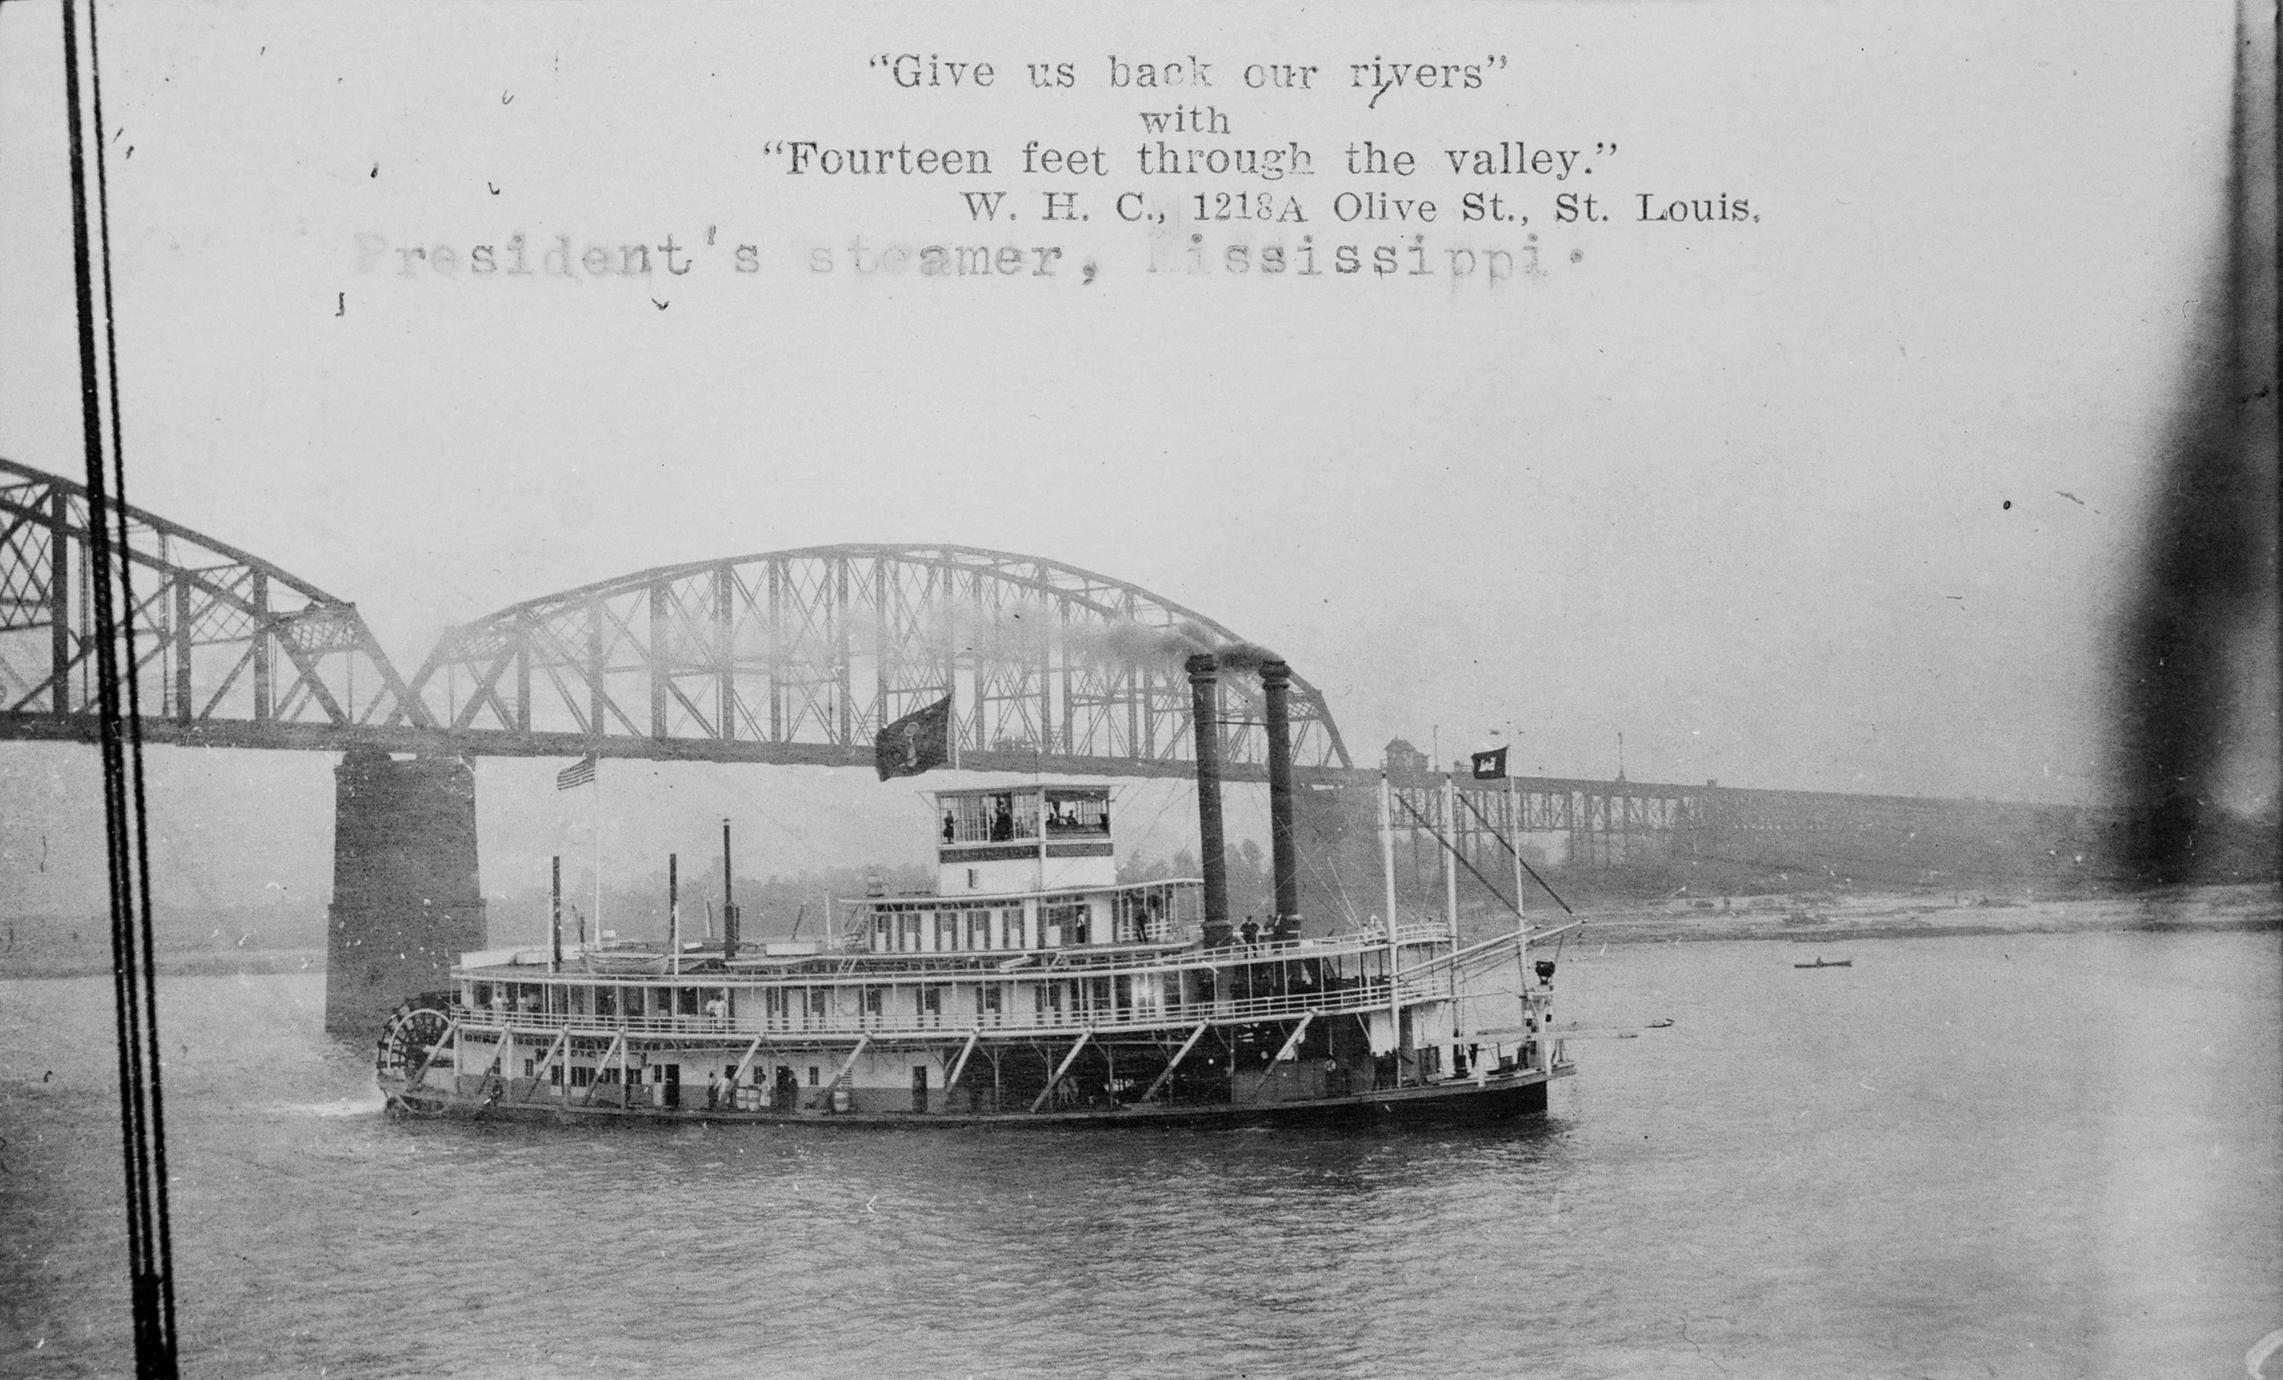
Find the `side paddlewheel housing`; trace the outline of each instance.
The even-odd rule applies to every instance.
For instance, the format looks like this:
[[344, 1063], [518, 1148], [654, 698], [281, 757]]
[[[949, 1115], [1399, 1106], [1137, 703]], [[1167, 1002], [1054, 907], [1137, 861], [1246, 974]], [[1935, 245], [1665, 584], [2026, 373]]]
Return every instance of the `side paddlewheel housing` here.
[[392, 1013], [379, 1038], [376, 1054], [376, 1077], [391, 1106], [416, 1111], [431, 1111], [441, 1107], [438, 1098], [421, 1096], [416, 1089], [428, 1070], [440, 1062], [448, 1067], [451, 1055], [443, 1045], [450, 1032], [449, 993], [425, 993], [407, 1000]]

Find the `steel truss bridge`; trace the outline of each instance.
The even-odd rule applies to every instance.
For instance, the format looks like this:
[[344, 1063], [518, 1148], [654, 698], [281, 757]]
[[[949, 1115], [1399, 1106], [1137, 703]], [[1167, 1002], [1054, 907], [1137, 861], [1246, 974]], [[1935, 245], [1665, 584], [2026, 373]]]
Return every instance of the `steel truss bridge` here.
[[2002, 880], [2079, 881], [2104, 877], [2114, 859], [2118, 812], [2090, 807], [1968, 800], [1538, 777], [1491, 781], [1458, 780], [1455, 810], [1446, 810], [1440, 778], [1397, 764], [1390, 774], [1408, 857], [1399, 860], [1398, 877], [1414, 889], [1429, 886], [1442, 865], [1438, 832], [1482, 875], [1503, 878], [1509, 865], [1502, 840], [1520, 837], [1545, 860], [1584, 869], [1666, 869], [1706, 863], [1736, 872], [1797, 874], [1804, 885], [1823, 877], [1920, 884], [1938, 879], [1972, 886]]
[[[106, 578], [133, 623], [135, 684], [146, 742], [342, 752], [355, 747], [456, 756], [538, 756], [868, 766], [879, 727], [950, 694], [960, 767], [985, 771], [1186, 777], [1193, 771], [1192, 696], [1181, 662], [1193, 651], [1254, 650], [1221, 623], [1134, 585], [1046, 559], [962, 546], [835, 545], [659, 567], [526, 601], [447, 631], [408, 679], [399, 673], [352, 603], [239, 549], [147, 512], [130, 509], [120, 568], [92, 567], [85, 489], [64, 478], [0, 458], [0, 740], [94, 741], [98, 733], [94, 580]], [[2062, 807], [1544, 778], [1462, 785], [1470, 806], [1445, 821], [1437, 783], [1389, 755], [1415, 878], [1438, 867], [1430, 829], [1451, 838], [1485, 875], [1504, 870], [1498, 836], [1556, 841], [1563, 864], [1608, 870], [1692, 859], [1991, 873], [2062, 869], [2101, 848], [2107, 815]], [[1290, 700], [1295, 762], [1323, 785], [1368, 786], [1378, 772], [1356, 768], [1322, 695], [1296, 675]], [[1231, 779], [1265, 780], [1266, 739], [1258, 678], [1241, 671], [1220, 676], [1222, 759]]]
[[[123, 569], [95, 571], [90, 556], [86, 491], [75, 482], [0, 458], [0, 739], [93, 740], [98, 730], [93, 580], [110, 579], [133, 623], [135, 678], [146, 742], [339, 751], [353, 746], [494, 756], [602, 756], [726, 762], [868, 766], [879, 727], [950, 694], [960, 767], [1091, 775], [1186, 775], [1192, 770], [1191, 697], [1181, 663], [1188, 654], [1247, 645], [1219, 622], [1132, 584], [1046, 559], [961, 546], [837, 545], [652, 568], [524, 602], [448, 631], [409, 679], [399, 674], [353, 604], [241, 550], [147, 512], [129, 509]], [[1266, 744], [1257, 678], [1225, 673], [1221, 679], [1223, 758], [1233, 777], [1265, 777]], [[1295, 764], [1336, 770], [1351, 761], [1322, 695], [1296, 675], [1290, 700]]]
[[128, 509], [126, 540], [115, 569], [96, 570], [90, 553], [87, 493], [82, 485], [0, 458], [0, 739], [95, 740], [99, 726], [94, 582], [107, 579], [134, 637], [133, 673], [146, 741], [293, 748], [342, 748], [374, 725], [401, 722], [432, 731], [434, 720], [408, 690], [352, 604], [245, 552], [146, 512]]

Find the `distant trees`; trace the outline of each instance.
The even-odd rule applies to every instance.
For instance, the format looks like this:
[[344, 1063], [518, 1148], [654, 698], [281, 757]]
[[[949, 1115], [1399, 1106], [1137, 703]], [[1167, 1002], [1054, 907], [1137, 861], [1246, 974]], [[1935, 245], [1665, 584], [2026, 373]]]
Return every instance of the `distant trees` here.
[[[738, 876], [733, 891], [741, 913], [741, 934], [750, 941], [793, 937], [826, 940], [832, 901], [863, 897], [874, 884], [891, 893], [933, 890], [934, 869], [918, 863], [886, 867], [837, 867], [761, 877]], [[665, 868], [604, 886], [601, 926], [623, 938], [663, 939], [668, 929], [668, 883]], [[547, 936], [549, 896], [544, 888], [487, 898], [489, 941], [498, 946], [543, 942]], [[721, 877], [717, 868], [680, 874], [681, 929], [685, 940], [721, 933]], [[592, 889], [576, 888], [566, 879], [565, 930], [567, 940], [575, 940], [584, 918], [589, 939], [597, 938]]]
[[[1240, 923], [1248, 914], [1262, 921], [1274, 913], [1273, 877], [1268, 856], [1258, 843], [1242, 838], [1226, 852], [1225, 862], [1231, 918]], [[1138, 855], [1120, 862], [1117, 880], [1126, 883], [1201, 877], [1203, 871], [1194, 852], [1184, 847], [1167, 859]]]

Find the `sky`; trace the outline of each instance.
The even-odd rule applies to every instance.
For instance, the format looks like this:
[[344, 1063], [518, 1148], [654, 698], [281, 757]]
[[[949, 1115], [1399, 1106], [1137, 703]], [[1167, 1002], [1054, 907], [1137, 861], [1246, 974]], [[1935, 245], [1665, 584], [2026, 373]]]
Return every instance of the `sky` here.
[[[1513, 741], [1517, 770], [1572, 775], [1636, 779], [2073, 802], [2103, 797], [2113, 643], [2223, 201], [2232, 7], [2181, 4], [1407, 4], [1329, 21], [1320, 7], [712, 9], [639, 14], [590, 6], [100, 8], [117, 320], [130, 499], [354, 600], [406, 671], [445, 627], [529, 597], [653, 565], [833, 542], [952, 542], [1031, 553], [1128, 579], [1279, 650], [1324, 693], [1360, 762], [1396, 735], [1443, 754]], [[45, 6], [5, 6], [0, 30], [0, 455], [71, 474], [78, 454], [59, 33]], [[324, 890], [327, 760], [170, 751], [151, 758], [180, 857], [169, 886], [242, 897], [258, 886]], [[879, 789], [757, 769], [678, 768], [634, 779], [629, 852], [713, 828], [675, 802], [844, 810], [826, 853], [860, 852], [893, 812]], [[0, 861], [18, 898], [72, 890], [24, 867], [47, 820], [93, 819], [93, 754], [0, 744]], [[1310, 150], [1310, 177], [1144, 176], [1141, 113], [1210, 106], [1231, 132], [1161, 138], [1180, 146]], [[566, 837], [537, 765], [484, 764], [488, 870], [517, 875]], [[474, 274], [471, 250], [528, 247], [678, 243], [687, 275]], [[988, 150], [991, 176], [791, 174], [783, 143]], [[1056, 245], [1054, 272], [939, 279], [854, 268], [885, 245]], [[2233, 803], [2274, 800], [2273, 673], [2253, 667]], [[1262, 251], [1306, 237], [1431, 273], [1264, 274]], [[1570, 174], [1453, 175], [1446, 150], [1511, 145], [1577, 154]], [[1306, 221], [1120, 221], [1120, 195], [1147, 217], [1229, 193]], [[894, 55], [994, 65], [992, 85], [897, 86]], [[1208, 88], [1111, 87], [1117, 65], [1211, 63]], [[1357, 88], [1352, 63], [1447, 67], [1456, 87]], [[1022, 174], [1028, 141], [1105, 156], [1104, 175]], [[1368, 196], [1438, 207], [1434, 222], [1339, 219], [1340, 193]], [[1417, 157], [1411, 176], [1349, 172], [1345, 151], [1364, 142]], [[1647, 204], [1745, 202], [1750, 219], [1642, 220]], [[1001, 189], [1018, 221], [977, 224], [961, 192]], [[1090, 220], [1044, 224], [1043, 191], [1076, 189]], [[1460, 220], [1467, 193], [1499, 194], [1513, 222]], [[1592, 193], [1605, 221], [1563, 221], [1556, 197]], [[1034, 89], [1030, 63], [1070, 63], [1071, 89]], [[1307, 91], [1244, 80], [1314, 65]], [[1537, 268], [1488, 281], [1492, 250]]]

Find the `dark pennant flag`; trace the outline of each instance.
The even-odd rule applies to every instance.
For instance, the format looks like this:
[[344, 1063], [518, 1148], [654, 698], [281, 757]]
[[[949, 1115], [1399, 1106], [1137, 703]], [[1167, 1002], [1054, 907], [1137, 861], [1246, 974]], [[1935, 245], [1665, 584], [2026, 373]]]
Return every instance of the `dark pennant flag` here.
[[916, 775], [949, 762], [949, 740], [952, 699], [947, 696], [940, 701], [896, 720], [881, 730], [875, 740], [876, 768], [880, 780]]
[[1502, 747], [1494, 749], [1471, 754], [1472, 778], [1478, 780], [1506, 779], [1508, 747]]
[[597, 761], [596, 755], [590, 754], [573, 765], [559, 772], [556, 779], [557, 790], [567, 790], [596, 781]]

